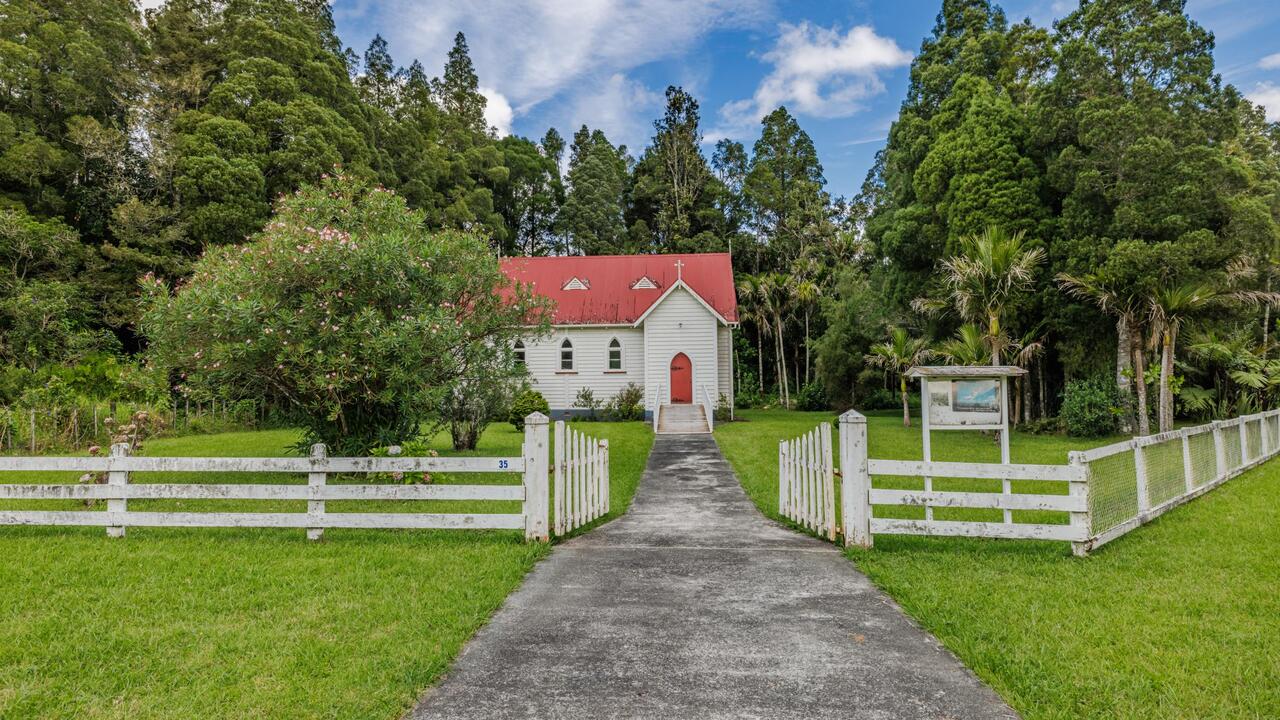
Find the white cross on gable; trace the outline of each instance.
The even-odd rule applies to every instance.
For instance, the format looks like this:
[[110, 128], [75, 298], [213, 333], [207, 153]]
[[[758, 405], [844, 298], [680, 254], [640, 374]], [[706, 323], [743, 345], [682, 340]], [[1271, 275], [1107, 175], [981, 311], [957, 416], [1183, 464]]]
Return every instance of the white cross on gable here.
[[677, 278], [679, 282], [682, 278], [682, 269], [685, 265], [682, 260], [677, 259], [674, 264], [677, 270]]

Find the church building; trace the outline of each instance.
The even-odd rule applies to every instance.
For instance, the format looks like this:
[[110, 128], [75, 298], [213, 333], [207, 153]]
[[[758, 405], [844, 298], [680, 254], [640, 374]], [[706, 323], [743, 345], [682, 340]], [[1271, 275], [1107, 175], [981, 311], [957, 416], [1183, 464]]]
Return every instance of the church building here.
[[556, 419], [582, 410], [573, 407], [580, 390], [590, 387], [596, 400], [606, 402], [632, 382], [644, 389], [646, 417], [659, 413], [659, 428], [709, 431], [714, 410], [722, 398], [732, 408], [733, 396], [732, 333], [739, 323], [730, 254], [602, 256], [515, 257], [502, 259], [503, 274], [556, 302], [549, 335], [524, 338], [515, 345], [516, 356], [528, 369], [532, 386], [546, 397]]

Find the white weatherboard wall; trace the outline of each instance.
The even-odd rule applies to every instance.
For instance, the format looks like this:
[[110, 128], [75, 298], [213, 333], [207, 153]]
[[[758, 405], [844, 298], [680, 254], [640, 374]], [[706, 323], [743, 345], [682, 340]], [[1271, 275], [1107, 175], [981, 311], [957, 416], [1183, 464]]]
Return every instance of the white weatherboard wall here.
[[[645, 386], [645, 332], [630, 326], [556, 326], [547, 337], [525, 339], [526, 361], [532, 387], [544, 395], [553, 410], [567, 410], [572, 408], [579, 390], [584, 387], [592, 388], [596, 400], [607, 402], [629, 383]], [[608, 345], [615, 337], [622, 343], [624, 369], [620, 372], [608, 370]], [[574, 371], [560, 371], [560, 352], [562, 341], [567, 338], [574, 344]]]
[[[724, 394], [727, 400], [727, 404], [731, 409], [734, 405], [734, 399], [732, 337], [732, 331], [729, 327], [721, 325], [719, 329], [717, 339], [719, 363], [719, 392]], [[713, 393], [713, 400], [719, 402], [719, 393]]]
[[[684, 352], [692, 361], [694, 402], [701, 402], [700, 387], [706, 387], [715, 399], [719, 391], [717, 372], [719, 321], [702, 303], [683, 287], [677, 287], [649, 313], [643, 323], [644, 344], [647, 352], [646, 387], [655, 389], [660, 382], [664, 388], [663, 395], [669, 394], [670, 362], [677, 353]], [[652, 394], [646, 393], [646, 410], [654, 411]]]

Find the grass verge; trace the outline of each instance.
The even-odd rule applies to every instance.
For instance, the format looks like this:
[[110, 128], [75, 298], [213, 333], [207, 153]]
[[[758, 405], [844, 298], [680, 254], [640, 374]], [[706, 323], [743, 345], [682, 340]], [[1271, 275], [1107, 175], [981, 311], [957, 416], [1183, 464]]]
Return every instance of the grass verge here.
[[[132, 528], [125, 540], [108, 540], [102, 528], [0, 527], [0, 718], [394, 718], [401, 714], [446, 668], [462, 646], [549, 548], [524, 542], [520, 532], [326, 530], [324, 542], [308, 543], [300, 530]], [[589, 434], [610, 439], [613, 516], [623, 512], [632, 498], [653, 439], [645, 423], [602, 423], [585, 426]], [[296, 436], [287, 430], [158, 439], [146, 445], [148, 455], [284, 456]], [[133, 501], [130, 508], [243, 511], [302, 511], [306, 503], [244, 501]], [[306, 482], [281, 474], [158, 474], [137, 477], [139, 482]], [[484, 434], [477, 454], [518, 455], [522, 436], [505, 424], [494, 424]], [[347, 510], [460, 511], [457, 503], [329, 503]], [[436, 482], [519, 482], [519, 476], [454, 475]], [[74, 481], [74, 477], [21, 477], [9, 472], [0, 482]], [[511, 508], [470, 503], [469, 512], [512, 512]], [[42, 503], [48, 509], [85, 509], [75, 503]], [[443, 436], [433, 443], [443, 451], [449, 444]]]
[[[1081, 559], [1071, 557], [1066, 543], [877, 535], [873, 551], [848, 550], [850, 559], [1027, 718], [1280, 718], [1280, 504], [1280, 464], [1271, 462]], [[716, 437], [750, 496], [764, 513], [777, 518], [777, 441], [803, 433], [831, 414], [747, 410], [743, 422], [717, 426]], [[903, 429], [899, 415], [868, 417], [870, 456], [891, 459], [920, 459], [920, 429]], [[1067, 451], [1107, 442], [1014, 434], [1011, 450], [1013, 462], [1065, 463]], [[935, 460], [999, 461], [993, 440], [972, 433], [935, 433]], [[895, 486], [912, 487], [908, 479], [895, 479]]]

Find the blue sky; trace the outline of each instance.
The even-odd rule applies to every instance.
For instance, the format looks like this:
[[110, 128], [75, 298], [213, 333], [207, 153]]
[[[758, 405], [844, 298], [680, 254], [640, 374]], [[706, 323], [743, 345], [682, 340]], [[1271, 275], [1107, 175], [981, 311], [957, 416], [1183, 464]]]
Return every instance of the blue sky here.
[[[552, 125], [567, 137], [582, 123], [603, 129], [613, 141], [626, 143], [636, 155], [649, 139], [668, 84], [682, 85], [699, 98], [707, 140], [728, 136], [750, 145], [758, 133], [759, 116], [785, 103], [815, 141], [832, 192], [849, 196], [857, 191], [906, 93], [909, 62], [933, 24], [942, 0], [848, 0], [844, 2], [748, 0], [334, 0], [334, 15], [342, 41], [361, 53], [376, 32], [386, 37], [398, 65], [418, 58], [432, 75], [439, 72], [456, 31], [465, 31], [489, 106], [489, 121], [502, 130], [537, 139]], [[1189, 0], [1189, 14], [1217, 36], [1217, 67], [1225, 79], [1265, 106], [1272, 120], [1280, 120], [1280, 2], [1257, 0]], [[1044, 26], [1076, 7], [1073, 0], [1011, 0], [1002, 4], [1012, 21], [1027, 17]]]

